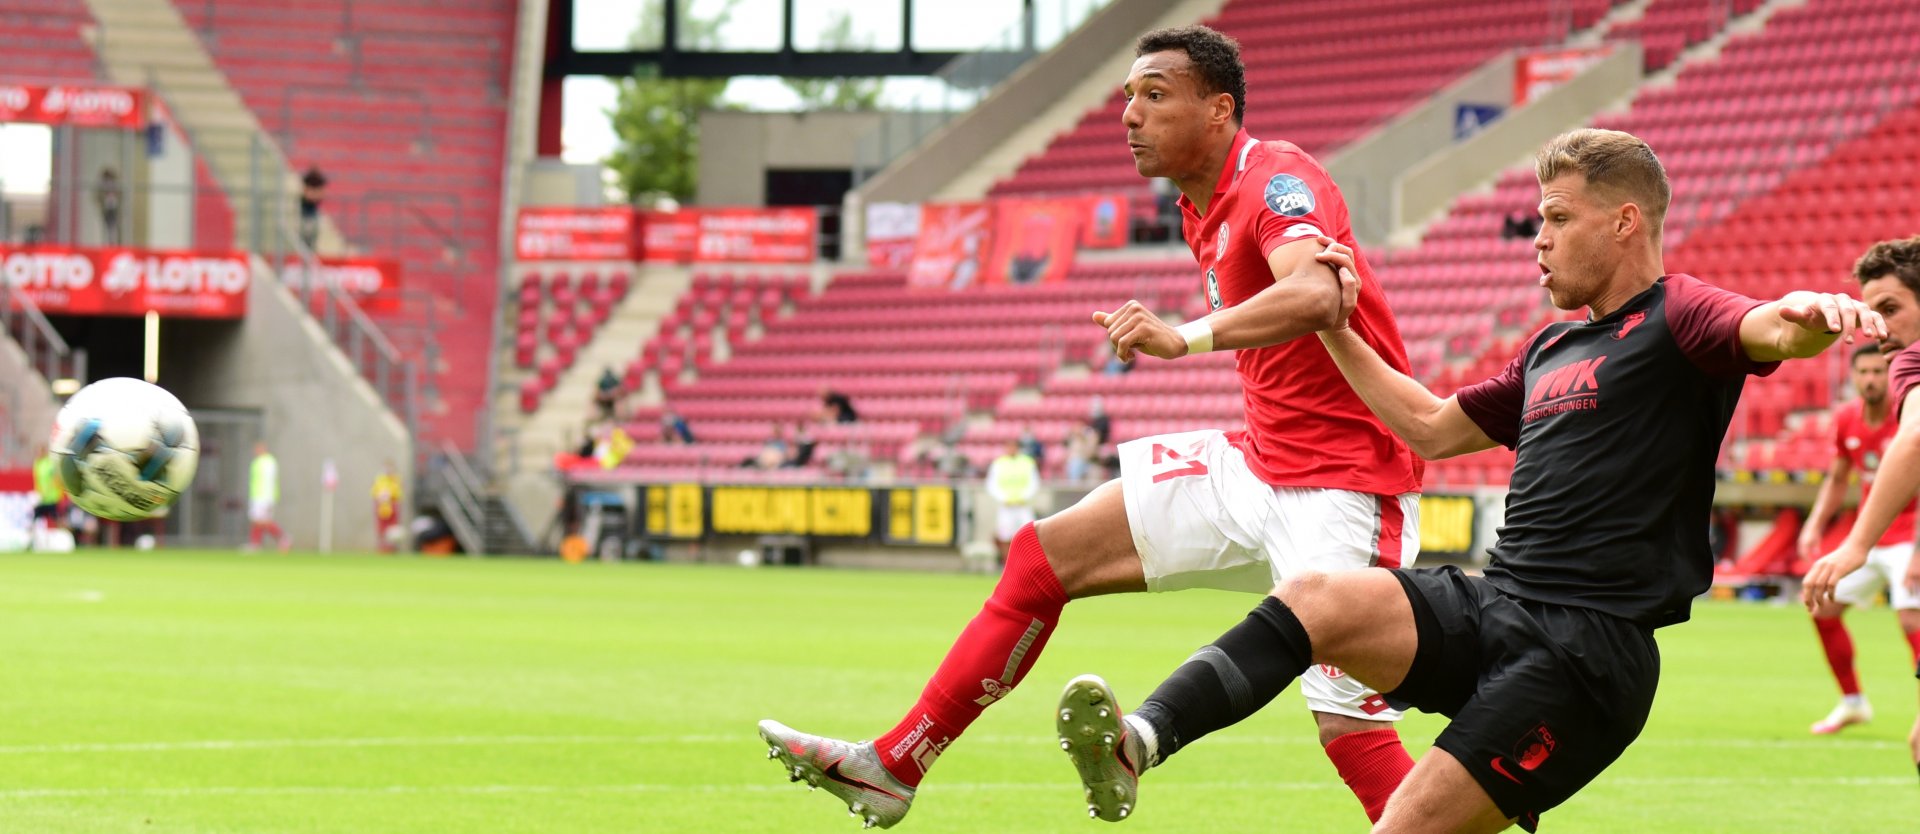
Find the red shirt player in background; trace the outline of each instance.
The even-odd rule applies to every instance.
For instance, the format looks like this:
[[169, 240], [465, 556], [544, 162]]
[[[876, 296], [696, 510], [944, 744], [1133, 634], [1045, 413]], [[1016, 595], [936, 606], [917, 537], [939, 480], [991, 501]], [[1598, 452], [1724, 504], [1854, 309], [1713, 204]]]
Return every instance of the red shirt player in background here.
[[[1862, 693], [1855, 668], [1853, 642], [1841, 618], [1849, 606], [1870, 604], [1878, 593], [1887, 589], [1903, 630], [1914, 649], [1916, 663], [1920, 663], [1920, 595], [1903, 587], [1902, 581], [1914, 550], [1914, 508], [1909, 505], [1869, 552], [1868, 565], [1839, 581], [1834, 602], [1819, 604], [1813, 611], [1813, 621], [1830, 667], [1840, 687], [1843, 698], [1826, 717], [1810, 726], [1812, 734], [1834, 734], [1847, 726], [1872, 720], [1872, 710]], [[1834, 458], [1798, 540], [1800, 557], [1810, 561], [1821, 556], [1821, 544], [1828, 524], [1838, 512], [1853, 473], [1860, 472], [1864, 499], [1871, 494], [1876, 473], [1895, 434], [1896, 424], [1888, 417], [1887, 360], [1875, 343], [1858, 347], [1850, 358], [1852, 387], [1859, 397], [1834, 409]]]
[[[1343, 379], [1315, 332], [1333, 325], [1342, 305], [1337, 275], [1319, 260], [1321, 234], [1354, 244], [1343, 196], [1317, 162], [1290, 142], [1260, 142], [1241, 129], [1246, 85], [1237, 42], [1199, 26], [1153, 31], [1141, 37], [1124, 91], [1130, 101], [1122, 116], [1136, 168], [1143, 176], [1168, 178], [1181, 190], [1185, 230], [1212, 313], [1176, 329], [1134, 300], [1112, 312], [1093, 313], [1123, 362], [1142, 354], [1169, 360], [1211, 350], [1235, 350], [1248, 426], [1240, 431], [1195, 431], [1131, 441], [1120, 446], [1121, 478], [1100, 486], [1071, 508], [1023, 528], [1012, 543], [1002, 578], [984, 607], [957, 640], [911, 710], [875, 742], [853, 743], [802, 733], [769, 719], [759, 731], [791, 779], [827, 788], [870, 826], [890, 827], [904, 816], [926, 771], [984, 708], [1003, 698], [1025, 677], [1052, 634], [1067, 600], [1103, 594], [1205, 587], [1263, 593], [1294, 572], [1409, 566], [1416, 556], [1421, 461], [1374, 416]], [[1326, 753], [1373, 820], [1412, 764], [1391, 722], [1401, 717], [1375, 692], [1330, 666], [1302, 678]], [[1397, 370], [1407, 372], [1405, 349], [1380, 291], [1367, 282], [1351, 326]], [[1087, 733], [1083, 721], [1113, 716], [1093, 704], [1057, 714], [1063, 745], [1131, 749], [1141, 743], [1123, 730]], [[1115, 782], [1086, 795], [1093, 814], [1112, 821], [1129, 815], [1132, 801]], [[860, 651], [857, 632], [848, 633], [847, 650]], [[1189, 662], [1209, 664], [1205, 649]]]
[[[1843, 545], [1815, 563], [1806, 576], [1802, 598], [1815, 613], [1844, 599], [1840, 592], [1871, 563], [1875, 546], [1904, 512], [1910, 514], [1920, 485], [1920, 397], [1914, 394], [1920, 387], [1920, 237], [1876, 243], [1855, 264], [1855, 277], [1861, 281], [1863, 301], [1886, 320], [1887, 334], [1882, 340], [1881, 351], [1890, 357], [1888, 410], [1897, 428], [1881, 462], [1873, 491], [1864, 497], [1860, 512]], [[1910, 542], [1905, 548], [1905, 569], [1890, 575], [1897, 607], [1903, 591], [1909, 601], [1920, 592], [1920, 562]], [[1920, 659], [1920, 622], [1911, 609], [1900, 611], [1900, 622], [1916, 655]], [[1909, 735], [1910, 754], [1920, 771], [1920, 717]], [[1915, 674], [1920, 679], [1920, 663], [1917, 659]]]

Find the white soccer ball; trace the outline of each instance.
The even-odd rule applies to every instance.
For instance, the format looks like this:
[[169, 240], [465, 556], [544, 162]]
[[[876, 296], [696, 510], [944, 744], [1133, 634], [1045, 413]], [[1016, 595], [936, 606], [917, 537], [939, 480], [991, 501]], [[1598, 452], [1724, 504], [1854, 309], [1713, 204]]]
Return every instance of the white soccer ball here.
[[136, 378], [112, 378], [94, 382], [74, 394], [57, 415], [50, 448], [58, 460], [60, 476], [73, 504], [94, 515], [114, 521], [133, 521], [151, 518], [170, 506], [191, 483], [196, 469], [200, 445], [196, 425], [184, 405], [167, 391]]

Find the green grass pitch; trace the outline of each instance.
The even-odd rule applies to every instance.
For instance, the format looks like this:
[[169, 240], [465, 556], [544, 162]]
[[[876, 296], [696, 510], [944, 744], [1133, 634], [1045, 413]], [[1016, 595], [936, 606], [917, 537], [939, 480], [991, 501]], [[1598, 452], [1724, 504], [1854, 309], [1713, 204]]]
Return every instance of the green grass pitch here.
[[[865, 738], [881, 733], [905, 708], [992, 583], [987, 577], [847, 571], [162, 552], [0, 556], [0, 832], [853, 832], [859, 827], [827, 794], [787, 783], [753, 732], [756, 719], [773, 716], [805, 730]], [[1903, 743], [1916, 709], [1915, 683], [1889, 611], [1865, 610], [1850, 616], [1877, 721], [1832, 739], [1805, 733], [1836, 697], [1803, 611], [1783, 605], [1701, 603], [1692, 622], [1661, 633], [1666, 673], [1653, 717], [1640, 742], [1600, 780], [1544, 820], [1547, 832], [1911, 832], [1920, 816], [1920, 787]], [[1132, 704], [1187, 655], [1245, 614], [1252, 597], [1191, 592], [1076, 602], [1029, 679], [944, 756], [901, 830], [913, 832], [1102, 832], [1111, 825], [1087, 820], [1072, 771], [1050, 736], [1053, 698], [1072, 674], [1099, 671]], [[1145, 781], [1141, 806], [1122, 832], [1364, 831], [1364, 818], [1319, 751], [1297, 693], [1290, 690], [1263, 713], [1184, 752]], [[1402, 727], [1417, 756], [1440, 726], [1439, 719], [1417, 715]]]

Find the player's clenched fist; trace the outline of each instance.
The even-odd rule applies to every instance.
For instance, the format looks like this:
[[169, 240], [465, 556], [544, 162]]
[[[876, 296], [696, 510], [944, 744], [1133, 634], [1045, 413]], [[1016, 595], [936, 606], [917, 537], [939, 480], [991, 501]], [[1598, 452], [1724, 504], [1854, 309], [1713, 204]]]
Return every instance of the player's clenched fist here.
[[1123, 362], [1131, 362], [1138, 353], [1165, 359], [1174, 359], [1188, 354], [1188, 343], [1174, 327], [1166, 323], [1136, 300], [1131, 300], [1114, 312], [1094, 312], [1092, 317], [1095, 324], [1105, 327], [1117, 358]]

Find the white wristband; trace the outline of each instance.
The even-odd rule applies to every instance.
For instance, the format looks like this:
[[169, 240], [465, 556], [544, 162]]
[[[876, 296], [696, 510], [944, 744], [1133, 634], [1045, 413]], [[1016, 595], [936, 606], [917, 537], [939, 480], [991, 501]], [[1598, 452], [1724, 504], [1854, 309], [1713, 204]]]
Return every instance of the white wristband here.
[[1207, 353], [1213, 350], [1214, 336], [1212, 329], [1206, 318], [1202, 317], [1182, 324], [1177, 328], [1177, 332], [1184, 338], [1189, 350], [1189, 354]]

